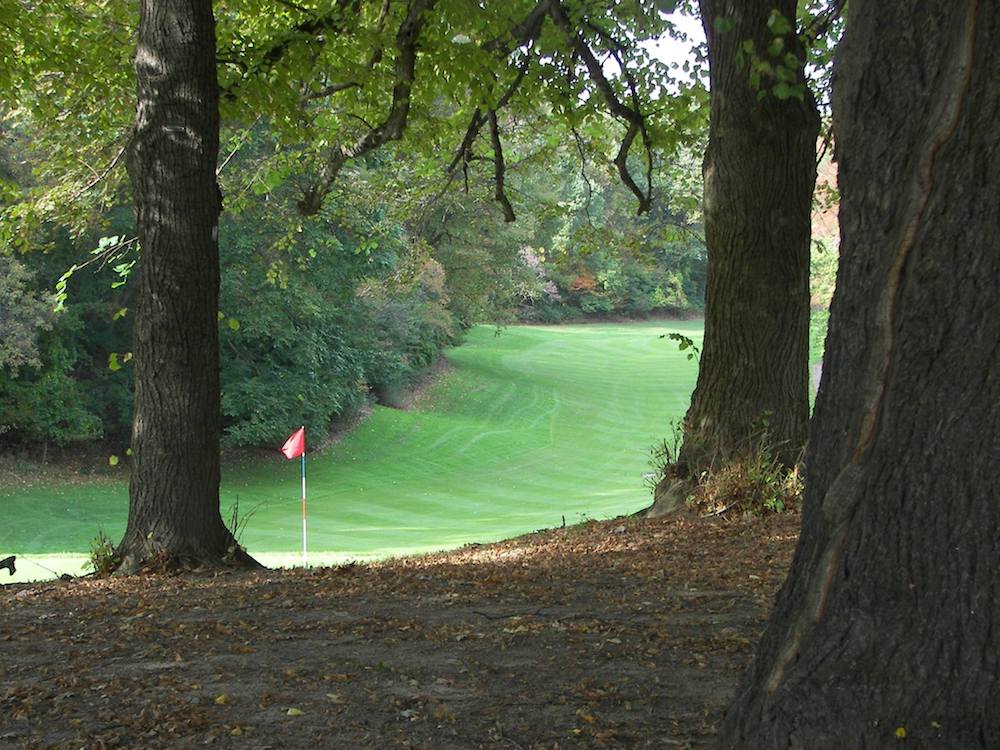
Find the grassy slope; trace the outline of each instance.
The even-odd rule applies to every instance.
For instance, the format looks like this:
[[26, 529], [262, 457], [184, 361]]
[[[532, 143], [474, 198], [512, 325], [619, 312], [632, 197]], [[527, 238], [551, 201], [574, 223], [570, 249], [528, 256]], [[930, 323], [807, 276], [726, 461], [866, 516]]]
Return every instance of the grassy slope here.
[[[371, 418], [342, 442], [308, 458], [310, 550], [312, 562], [362, 558], [446, 548], [467, 542], [495, 540], [538, 528], [635, 511], [649, 502], [642, 481], [650, 445], [666, 434], [669, 421], [681, 417], [694, 384], [695, 366], [658, 334], [675, 329], [700, 340], [700, 323], [668, 323], [509, 328], [497, 337], [489, 326], [472, 330], [465, 345], [447, 352], [456, 369], [431, 389], [416, 409], [407, 411], [377, 408]], [[0, 554], [84, 553], [100, 526], [115, 540], [123, 532], [128, 497], [124, 484], [88, 483], [0, 490], [5, 519], [0, 535]], [[277, 453], [274, 460], [225, 469], [222, 498], [223, 512], [238, 498], [242, 511], [255, 510], [242, 539], [250, 551], [270, 564], [293, 563], [300, 545], [299, 462], [285, 462]], [[51, 567], [64, 567], [51, 559], [40, 561]], [[71, 560], [65, 569], [78, 569], [79, 560]]]

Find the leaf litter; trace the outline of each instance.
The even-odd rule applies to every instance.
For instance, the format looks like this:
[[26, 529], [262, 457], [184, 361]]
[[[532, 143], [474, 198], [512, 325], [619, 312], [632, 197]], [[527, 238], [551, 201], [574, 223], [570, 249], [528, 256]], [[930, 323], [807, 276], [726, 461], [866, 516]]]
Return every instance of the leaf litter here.
[[617, 519], [543, 531], [491, 545], [470, 545], [455, 551], [362, 565], [215, 575], [163, 576], [8, 585], [0, 589], [0, 748], [239, 748], [243, 750], [318, 747], [426, 750], [564, 748], [699, 748], [708, 746], [762, 629], [775, 594], [787, 570], [798, 531], [797, 515], [722, 522], [689, 519]]

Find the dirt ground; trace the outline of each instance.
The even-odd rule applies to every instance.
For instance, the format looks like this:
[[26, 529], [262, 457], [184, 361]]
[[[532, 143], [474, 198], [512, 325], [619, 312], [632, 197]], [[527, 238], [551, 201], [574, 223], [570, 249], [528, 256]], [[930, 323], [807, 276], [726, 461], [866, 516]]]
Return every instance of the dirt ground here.
[[787, 515], [767, 520], [728, 522], [622, 519], [547, 531], [492, 545], [473, 545], [451, 553], [365, 565], [292, 571], [10, 585], [0, 590], [0, 748], [374, 748], [496, 748], [705, 748], [764, 625], [766, 614], [789, 563], [800, 519]]

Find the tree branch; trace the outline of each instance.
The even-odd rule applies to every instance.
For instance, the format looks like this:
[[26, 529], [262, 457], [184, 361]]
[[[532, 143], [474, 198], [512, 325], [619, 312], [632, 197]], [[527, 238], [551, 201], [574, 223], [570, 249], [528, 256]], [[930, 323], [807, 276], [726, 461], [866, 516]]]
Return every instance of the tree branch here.
[[94, 187], [109, 175], [115, 169], [127, 152], [133, 138], [133, 132], [130, 131], [125, 142], [119, 151], [106, 168], [99, 173], [95, 173], [94, 177], [90, 182], [83, 186], [69, 199], [73, 202]]
[[[236, 59], [231, 60], [219, 59], [236, 65], [243, 70], [244, 79], [258, 76], [265, 75], [277, 65], [295, 44], [305, 39], [315, 39], [325, 32], [346, 33], [350, 28], [349, 20], [360, 12], [360, 0], [336, 0], [334, 8], [330, 13], [302, 21], [291, 28], [280, 41], [274, 43], [264, 50], [259, 62], [251, 66], [241, 62]], [[221, 89], [221, 96], [230, 100], [235, 99], [239, 88], [243, 85], [243, 81], [236, 81], [230, 87]], [[304, 11], [296, 5], [286, 3], [290, 7]]]
[[[384, 0], [376, 22], [376, 31], [379, 36], [384, 31], [385, 23], [389, 13], [391, 0]], [[383, 58], [384, 48], [380, 43], [373, 50], [368, 62], [368, 66], [371, 71]]]
[[306, 93], [303, 98], [303, 102], [311, 101], [326, 98], [341, 91], [356, 87], [361, 87], [361, 84], [355, 81], [347, 81], [349, 82], [337, 83], [328, 85], [318, 91]]
[[586, 166], [587, 160], [583, 140], [579, 132], [575, 126], [571, 126], [571, 131], [573, 135], [581, 161], [580, 170], [580, 175], [587, 189], [587, 197], [584, 206], [584, 211], [587, 217], [588, 224], [593, 225], [590, 209], [593, 193], [592, 185], [588, 177], [586, 170]]
[[623, 56], [630, 51], [628, 47], [598, 25], [589, 20], [584, 23], [591, 29], [611, 47], [609, 54], [613, 57], [626, 81], [632, 102], [632, 110], [640, 114], [639, 125], [646, 156], [647, 167], [646, 174], [646, 195], [652, 198], [652, 174], [653, 170], [651, 141], [645, 123], [645, 118], [641, 116], [641, 105], [636, 81], [631, 67], [626, 64]]
[[491, 140], [494, 154], [495, 198], [502, 208], [506, 223], [514, 222], [516, 218], [513, 208], [504, 189], [505, 173], [506, 168], [503, 155], [502, 146], [496, 114], [496, 110], [490, 110], [488, 114], [489, 119]]
[[[457, 170], [460, 165], [467, 171], [467, 167], [472, 158], [472, 146], [482, 127], [487, 121], [491, 121], [491, 129], [497, 111], [503, 108], [508, 104], [527, 74], [531, 60], [531, 52], [530, 47], [514, 80], [497, 101], [491, 110], [493, 122], [490, 118], [490, 114], [484, 115], [478, 107], [474, 111], [462, 140], [446, 170], [447, 180], [435, 200], [445, 193], [454, 179]], [[509, 202], [500, 201], [504, 209], [505, 217], [514, 215]]]
[[467, 162], [473, 144], [482, 126], [488, 120], [482, 113], [480, 109], [476, 108], [473, 113], [463, 139], [456, 149], [452, 159], [445, 171], [449, 182], [453, 179], [455, 171], [462, 162]]
[[239, 142], [216, 170], [216, 176], [220, 175], [222, 172], [245, 144], [249, 138], [253, 129], [261, 119], [263, 115], [258, 115], [258, 116], [242, 136]]
[[812, 41], [826, 34], [832, 24], [842, 16], [847, 0], [833, 0], [825, 11], [817, 15], [809, 26], [803, 30], [803, 34]]
[[411, 0], [406, 16], [400, 26], [396, 36], [395, 84], [392, 93], [392, 101], [389, 112], [383, 121], [355, 142], [335, 149], [320, 170], [319, 178], [298, 203], [299, 211], [304, 215], [313, 215], [319, 211], [323, 201], [340, 171], [349, 160], [369, 152], [389, 142], [401, 138], [408, 120], [417, 54], [417, 42], [425, 24], [424, 13], [434, 7], [436, 0]]
[[604, 73], [602, 66], [582, 36], [573, 29], [560, 0], [551, 0], [549, 13], [554, 23], [562, 32], [583, 61], [593, 82], [602, 95], [611, 114], [615, 117], [628, 123], [628, 129], [614, 162], [618, 169], [620, 178], [626, 186], [639, 200], [639, 215], [650, 210], [652, 193], [651, 186], [652, 177], [651, 170], [647, 176], [647, 188], [645, 192], [639, 187], [628, 170], [627, 159], [631, 146], [637, 135], [642, 134], [647, 153], [647, 164], [651, 163], [650, 145], [644, 118], [638, 106], [638, 99], [634, 79], [627, 67], [619, 63], [630, 87], [633, 99], [633, 107], [626, 106], [619, 98]]
[[483, 44], [482, 48], [486, 51], [495, 53], [503, 57], [507, 56], [517, 47], [537, 39], [546, 15], [549, 14], [553, 0], [540, 0], [523, 20], [511, 28], [506, 32]]

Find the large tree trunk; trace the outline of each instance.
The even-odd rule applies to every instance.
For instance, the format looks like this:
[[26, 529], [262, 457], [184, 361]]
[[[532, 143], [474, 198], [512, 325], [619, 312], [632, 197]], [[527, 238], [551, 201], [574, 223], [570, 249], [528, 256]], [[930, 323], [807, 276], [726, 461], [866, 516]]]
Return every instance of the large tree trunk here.
[[219, 513], [220, 447], [220, 405], [217, 321], [219, 270], [217, 237], [221, 200], [215, 173], [219, 140], [219, 120], [214, 21], [210, 0], [142, 0], [136, 61], [138, 100], [134, 138], [128, 160], [141, 247], [138, 302], [134, 325], [135, 407], [132, 440], [133, 457], [128, 527], [118, 550], [121, 572], [132, 572], [149, 563], [196, 565], [221, 562], [234, 543]]
[[831, 313], [824, 378], [818, 396], [808, 454], [803, 533], [791, 570], [751, 669], [722, 729], [722, 748], [874, 748], [902, 746], [896, 739], [905, 733], [907, 747], [965, 750], [1000, 746], [1000, 522], [1000, 212], [1000, 148], [996, 139], [1000, 112], [1000, 58], [994, 49], [1000, 30], [998, 3], [972, 0], [872, 0], [852, 4], [835, 78], [834, 118], [840, 159], [842, 253], [839, 278]]
[[[808, 344], [811, 211], [819, 120], [810, 91], [802, 84], [802, 98], [777, 99], [772, 90], [777, 80], [764, 75], [759, 89], [750, 84], [750, 57], [740, 50], [748, 39], [762, 60], [787, 66], [786, 53], [804, 56], [794, 31], [783, 36], [783, 52], [775, 58], [766, 51], [775, 38], [766, 21], [774, 8], [795, 24], [796, 0], [701, 0], [701, 15], [709, 46], [711, 101], [709, 142], [704, 161], [704, 209], [708, 264], [705, 335], [697, 383], [685, 421], [685, 439], [679, 463], [695, 475], [704, 467], [737, 454], [764, 431], [778, 458], [788, 466], [798, 461], [808, 430]], [[803, 84], [801, 64], [789, 70]]]

